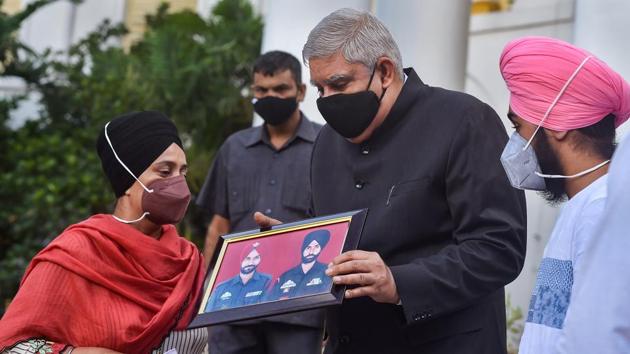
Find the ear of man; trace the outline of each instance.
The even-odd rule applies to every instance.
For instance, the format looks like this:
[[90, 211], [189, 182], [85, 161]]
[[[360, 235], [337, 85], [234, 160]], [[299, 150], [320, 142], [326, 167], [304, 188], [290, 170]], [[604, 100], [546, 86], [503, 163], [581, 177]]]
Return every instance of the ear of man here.
[[303, 102], [304, 100], [307, 88], [305, 84], [304, 85], [303, 83], [298, 85], [297, 100], [299, 102]]
[[384, 89], [389, 87], [393, 83], [396, 76], [397, 75], [395, 62], [391, 59], [387, 57], [380, 57], [377, 61], [378, 76], [380, 76], [382, 83]]

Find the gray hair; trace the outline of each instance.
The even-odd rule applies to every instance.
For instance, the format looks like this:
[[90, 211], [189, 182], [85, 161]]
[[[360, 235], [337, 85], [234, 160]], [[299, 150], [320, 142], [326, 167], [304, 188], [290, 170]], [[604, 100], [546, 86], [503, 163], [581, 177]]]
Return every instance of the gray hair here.
[[399, 77], [403, 77], [401, 53], [389, 30], [375, 17], [369, 13], [347, 8], [343, 8], [333, 12], [321, 20], [310, 33], [302, 51], [303, 62], [308, 65], [308, 61], [313, 58], [325, 58], [340, 52], [345, 60], [351, 63], [361, 63], [369, 68], [373, 68], [379, 58], [384, 56], [394, 61]]

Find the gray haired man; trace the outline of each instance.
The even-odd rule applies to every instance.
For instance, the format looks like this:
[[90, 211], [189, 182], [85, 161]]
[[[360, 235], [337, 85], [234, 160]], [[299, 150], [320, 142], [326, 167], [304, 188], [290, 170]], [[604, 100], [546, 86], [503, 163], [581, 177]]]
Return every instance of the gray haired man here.
[[[345, 253], [334, 259], [327, 271], [334, 283], [348, 286], [343, 304], [327, 311], [328, 335], [326, 353], [506, 353], [504, 286], [519, 274], [525, 257], [525, 203], [523, 193], [511, 187], [500, 163], [500, 156], [508, 137], [496, 113], [487, 105], [468, 95], [425, 85], [411, 68], [403, 70], [398, 47], [386, 27], [371, 14], [342, 8], [325, 17], [311, 32], [303, 49], [303, 59], [309, 65], [312, 82], [319, 91], [318, 108], [329, 125], [323, 127], [313, 149], [311, 165], [313, 209], [317, 216], [362, 208], [370, 208], [359, 249]], [[260, 224], [272, 221], [257, 214]]]

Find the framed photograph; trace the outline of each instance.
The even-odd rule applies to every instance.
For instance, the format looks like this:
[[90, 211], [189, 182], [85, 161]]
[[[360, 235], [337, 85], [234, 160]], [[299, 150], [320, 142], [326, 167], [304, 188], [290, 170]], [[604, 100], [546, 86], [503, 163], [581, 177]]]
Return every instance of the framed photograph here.
[[328, 264], [339, 254], [357, 248], [363, 229], [368, 209], [354, 211], [278, 225], [264, 230], [256, 230], [224, 235], [216, 251], [207, 275], [206, 284], [197, 315], [190, 324], [189, 328], [201, 327], [340, 304], [346, 287], [332, 285], [332, 279], [325, 274]]

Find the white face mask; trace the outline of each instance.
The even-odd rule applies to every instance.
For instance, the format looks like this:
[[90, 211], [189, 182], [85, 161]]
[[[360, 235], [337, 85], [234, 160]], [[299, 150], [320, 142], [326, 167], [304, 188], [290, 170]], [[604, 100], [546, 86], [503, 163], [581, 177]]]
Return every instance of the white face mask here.
[[542, 191], [546, 187], [544, 178], [539, 174], [540, 170], [536, 155], [531, 145], [528, 145], [526, 140], [516, 131], [511, 136], [501, 156], [501, 162], [512, 186], [516, 189]]
[[570, 176], [542, 174], [534, 151], [531, 145], [532, 140], [547, 118], [553, 108], [557, 103], [577, 74], [591, 57], [588, 55], [576, 69], [567, 81], [547, 110], [528, 142], [516, 132], [513, 133], [505, 147], [501, 157], [501, 161], [512, 186], [516, 188], [540, 191], [545, 189], [545, 183], [544, 178], [563, 178], [567, 179], [580, 177], [594, 171], [607, 164], [611, 160], [607, 160], [586, 170]]

